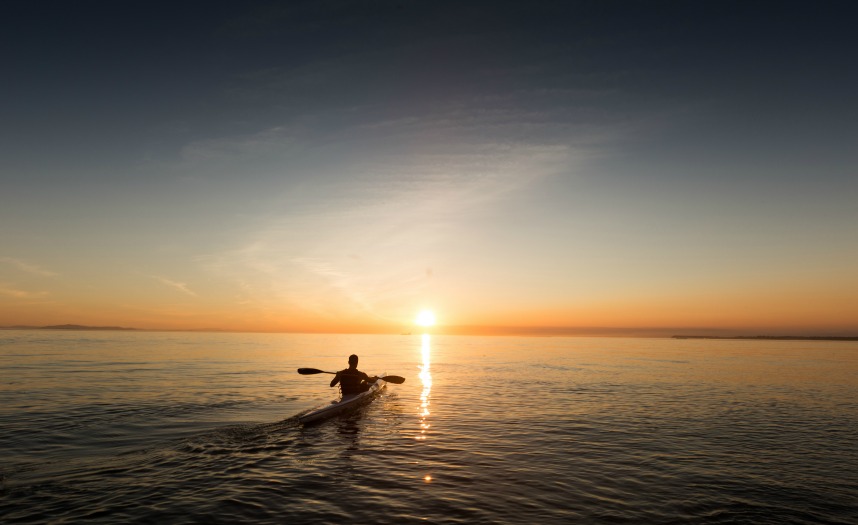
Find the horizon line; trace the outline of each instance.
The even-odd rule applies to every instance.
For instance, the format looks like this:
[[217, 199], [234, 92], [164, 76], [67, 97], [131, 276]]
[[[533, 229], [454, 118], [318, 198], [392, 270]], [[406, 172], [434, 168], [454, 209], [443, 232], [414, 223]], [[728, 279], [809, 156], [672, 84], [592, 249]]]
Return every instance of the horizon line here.
[[719, 338], [723, 339], [738, 338], [858, 338], [858, 330], [832, 329], [808, 329], [798, 330], [763, 328], [685, 327], [595, 327], [547, 326], [466, 325], [440, 325], [433, 327], [403, 327], [397, 330], [392, 329], [338, 330], [282, 329], [276, 330], [221, 328], [182, 328], [102, 326], [69, 324], [0, 326], [0, 330], [111, 331], [223, 333], [249, 333], [326, 334], [407, 335], [427, 333], [434, 335], [511, 336], [554, 337], [601, 337], [704, 338]]

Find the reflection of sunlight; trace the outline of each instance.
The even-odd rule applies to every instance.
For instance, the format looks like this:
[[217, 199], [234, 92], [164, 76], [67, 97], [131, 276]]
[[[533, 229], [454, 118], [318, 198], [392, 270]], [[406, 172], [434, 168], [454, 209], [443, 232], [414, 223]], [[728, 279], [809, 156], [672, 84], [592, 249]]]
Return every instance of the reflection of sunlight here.
[[420, 406], [419, 410], [420, 424], [420, 433], [416, 439], [421, 440], [425, 440], [427, 431], [431, 427], [427, 419], [430, 414], [429, 407], [430, 402], [429, 400], [432, 383], [432, 379], [430, 369], [430, 350], [431, 336], [428, 334], [422, 334], [422, 365], [419, 367], [421, 371], [419, 377], [422, 383], [423, 387], [420, 398]]

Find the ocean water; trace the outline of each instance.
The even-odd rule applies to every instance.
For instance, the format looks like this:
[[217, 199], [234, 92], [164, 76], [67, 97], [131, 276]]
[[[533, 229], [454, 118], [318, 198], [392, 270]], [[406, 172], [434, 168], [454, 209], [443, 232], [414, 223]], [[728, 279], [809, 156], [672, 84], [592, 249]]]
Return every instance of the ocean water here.
[[[858, 343], [848, 342], [476, 337], [429, 335], [318, 335], [122, 332], [0, 331], [0, 523], [493, 523], [858, 523]], [[329, 375], [300, 376], [295, 368], [342, 369], [350, 353], [360, 354], [362, 371], [405, 376], [404, 385], [389, 385], [371, 404], [317, 425], [303, 427], [295, 416], [335, 398]]]

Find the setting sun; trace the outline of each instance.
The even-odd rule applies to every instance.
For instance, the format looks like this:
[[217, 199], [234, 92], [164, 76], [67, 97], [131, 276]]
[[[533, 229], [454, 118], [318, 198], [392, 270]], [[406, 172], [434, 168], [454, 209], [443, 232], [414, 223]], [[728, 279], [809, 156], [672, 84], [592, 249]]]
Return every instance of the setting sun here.
[[435, 316], [433, 312], [429, 310], [423, 310], [416, 316], [415, 323], [421, 326], [427, 327], [435, 325]]

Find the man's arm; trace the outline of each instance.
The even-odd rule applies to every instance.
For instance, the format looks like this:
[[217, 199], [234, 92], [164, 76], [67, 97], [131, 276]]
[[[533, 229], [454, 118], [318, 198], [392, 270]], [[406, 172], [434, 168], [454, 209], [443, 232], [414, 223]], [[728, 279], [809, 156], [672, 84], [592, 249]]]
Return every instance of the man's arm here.
[[330, 384], [330, 387], [333, 387], [337, 385], [337, 384], [340, 380], [340, 374], [341, 373], [337, 372], [332, 380]]

